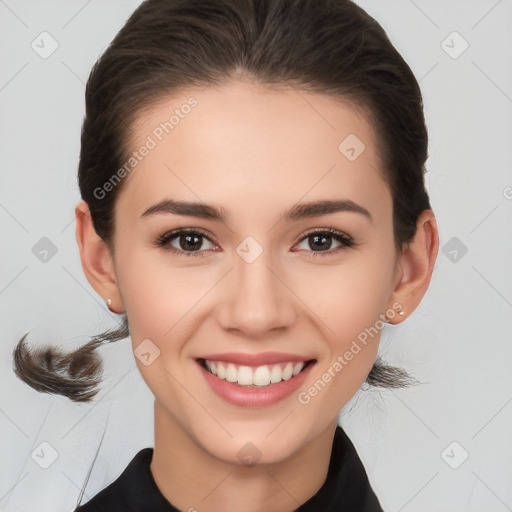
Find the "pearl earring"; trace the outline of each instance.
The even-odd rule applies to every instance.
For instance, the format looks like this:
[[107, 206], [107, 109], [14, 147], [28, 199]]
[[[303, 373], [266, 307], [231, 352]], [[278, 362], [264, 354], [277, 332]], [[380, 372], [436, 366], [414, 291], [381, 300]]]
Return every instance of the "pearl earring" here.
[[106, 304], [109, 309], [110, 309], [110, 307], [112, 303], [111, 297], [110, 299], [109, 297], [106, 301]]
[[[398, 311], [397, 312], [399, 316], [404, 316], [405, 314], [403, 310], [403, 308], [400, 304], [400, 310]], [[390, 323], [386, 312], [385, 319], [386, 323]], [[391, 317], [392, 318], [394, 317], [394, 313]]]

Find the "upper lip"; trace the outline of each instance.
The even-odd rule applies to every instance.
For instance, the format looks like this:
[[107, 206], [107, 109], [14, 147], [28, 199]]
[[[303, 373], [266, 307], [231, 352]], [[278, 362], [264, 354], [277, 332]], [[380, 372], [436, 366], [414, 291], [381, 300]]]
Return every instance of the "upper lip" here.
[[266, 352], [257, 354], [237, 353], [231, 352], [229, 353], [224, 353], [208, 354], [198, 359], [205, 359], [211, 361], [219, 361], [247, 366], [260, 366], [274, 363], [308, 361], [313, 358], [288, 353], [274, 352]]

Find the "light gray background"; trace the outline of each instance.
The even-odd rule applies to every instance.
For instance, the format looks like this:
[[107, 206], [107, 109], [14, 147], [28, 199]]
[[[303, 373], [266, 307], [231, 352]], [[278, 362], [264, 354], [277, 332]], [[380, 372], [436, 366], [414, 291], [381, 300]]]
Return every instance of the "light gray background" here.
[[[339, 417], [359, 451], [376, 492], [387, 512], [512, 511], [512, 339], [512, 169], [512, 0], [358, 0], [360, 4], [381, 23], [418, 78], [423, 91], [430, 142], [427, 183], [440, 229], [441, 247], [431, 286], [420, 308], [402, 325], [385, 328], [381, 348], [391, 362], [405, 367], [425, 384], [411, 389], [380, 392], [360, 391]], [[128, 340], [103, 349], [106, 380], [94, 404], [75, 404], [62, 397], [39, 394], [18, 380], [11, 371], [11, 354], [18, 338], [30, 330], [32, 343], [56, 342], [73, 348], [87, 341], [89, 336], [116, 325], [120, 318], [110, 314], [83, 276], [74, 235], [74, 207], [79, 199], [76, 177], [85, 82], [91, 67], [139, 1], [62, 0], [58, 1], [0, 0], [0, 312], [2, 324], [0, 366], [0, 511], [72, 511], [101, 440], [104, 436], [84, 497], [84, 501], [112, 482], [140, 448], [153, 445], [152, 396], [137, 372]], [[60, 46], [45, 60], [30, 45], [46, 30]], [[43, 262], [31, 250], [45, 236], [58, 250]], [[51, 462], [52, 449], [40, 443], [49, 443], [59, 456], [47, 470], [39, 465]], [[460, 56], [466, 40], [470, 47]]]

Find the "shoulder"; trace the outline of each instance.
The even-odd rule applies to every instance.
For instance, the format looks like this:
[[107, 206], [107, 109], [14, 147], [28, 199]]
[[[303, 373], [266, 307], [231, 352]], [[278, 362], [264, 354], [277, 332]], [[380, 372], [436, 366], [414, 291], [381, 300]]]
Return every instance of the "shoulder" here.
[[356, 449], [353, 443], [342, 428], [338, 426], [335, 437], [333, 441], [333, 464], [338, 465], [339, 471], [337, 482], [337, 488], [335, 494], [336, 499], [342, 500], [347, 495], [347, 499], [344, 503], [347, 510], [351, 510], [365, 512], [383, 512], [381, 505], [370, 483], [367, 473]]
[[342, 428], [338, 425], [333, 441], [331, 455], [327, 477], [323, 485], [317, 493], [305, 503], [297, 509], [297, 512], [315, 512], [319, 510], [326, 512], [333, 512], [341, 510], [345, 512], [384, 512], [371, 486], [365, 469], [353, 443]]
[[120, 476], [86, 503], [78, 507], [75, 512], [132, 511], [137, 509], [137, 499], [140, 499], [149, 492], [154, 491], [152, 487], [153, 482], [150, 470], [150, 465], [153, 453], [153, 448], [144, 448], [137, 453], [124, 470]]

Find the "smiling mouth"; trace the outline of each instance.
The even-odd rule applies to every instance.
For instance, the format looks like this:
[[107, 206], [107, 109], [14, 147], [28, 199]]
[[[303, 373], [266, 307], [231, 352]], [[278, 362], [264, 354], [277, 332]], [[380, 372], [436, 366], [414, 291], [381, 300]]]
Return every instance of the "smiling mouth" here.
[[316, 358], [308, 361], [292, 362], [284, 362], [258, 366], [253, 367], [220, 361], [212, 361], [200, 358], [196, 360], [204, 369], [218, 378], [245, 387], [259, 388], [268, 386], [292, 379], [301, 373], [308, 366], [315, 363]]

